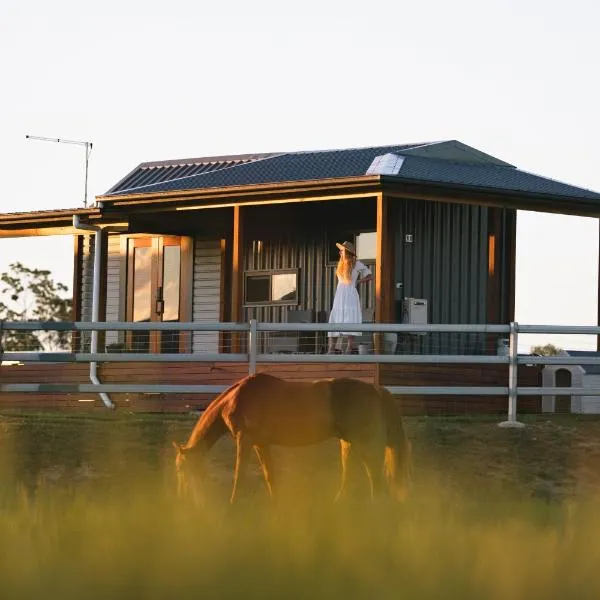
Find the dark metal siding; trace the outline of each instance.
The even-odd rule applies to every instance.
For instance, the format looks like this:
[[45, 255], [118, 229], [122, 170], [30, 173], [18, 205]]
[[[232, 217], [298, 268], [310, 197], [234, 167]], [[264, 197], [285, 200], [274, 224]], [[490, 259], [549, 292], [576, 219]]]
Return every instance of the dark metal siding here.
[[[486, 323], [487, 261], [487, 229], [488, 211], [487, 207], [412, 200], [400, 200], [395, 203], [394, 217], [396, 222], [396, 283], [402, 283], [402, 288], [396, 291], [396, 319], [401, 321], [401, 302], [404, 297], [425, 298], [428, 302], [428, 322], [433, 323]], [[434, 334], [423, 336], [406, 336], [400, 345], [407, 351], [420, 350], [435, 353], [466, 353], [483, 351], [483, 336], [468, 334]], [[413, 234], [412, 244], [406, 241], [406, 234]]]
[[[285, 322], [287, 309], [306, 309], [314, 311], [316, 320], [326, 321], [332, 304], [335, 290], [335, 264], [327, 262], [330, 241], [324, 232], [306, 233], [301, 236], [282, 235], [260, 240], [263, 246], [259, 249], [256, 238], [248, 240], [245, 246], [244, 267], [246, 271], [298, 268], [299, 301], [297, 305], [287, 306], [249, 306], [244, 308], [245, 318], [254, 318], [266, 322]], [[370, 282], [360, 288], [361, 302], [363, 307], [370, 308], [374, 306], [374, 282]]]

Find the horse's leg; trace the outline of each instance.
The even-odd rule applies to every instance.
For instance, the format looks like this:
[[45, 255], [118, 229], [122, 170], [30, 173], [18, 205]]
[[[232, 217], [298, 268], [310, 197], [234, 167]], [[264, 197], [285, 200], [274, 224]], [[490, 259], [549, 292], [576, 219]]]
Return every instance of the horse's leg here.
[[250, 450], [252, 445], [245, 435], [241, 432], [237, 432], [235, 437], [236, 445], [236, 461], [234, 475], [233, 487], [230, 499], [230, 503], [233, 504], [235, 500], [239, 487], [240, 479], [243, 478], [248, 463]]
[[335, 499], [336, 502], [340, 500], [343, 496], [345, 492], [347, 477], [348, 464], [351, 451], [351, 443], [343, 439], [340, 439], [341, 461], [341, 478], [340, 487]]
[[374, 500], [375, 494], [379, 494], [382, 490], [383, 486], [383, 469], [385, 448], [381, 444], [373, 443], [362, 443], [356, 448], [362, 460], [369, 481], [371, 501]]
[[255, 445], [254, 448], [263, 472], [263, 474], [268, 492], [271, 499], [273, 496], [273, 489], [274, 481], [272, 457], [271, 453], [270, 446], [266, 445]]

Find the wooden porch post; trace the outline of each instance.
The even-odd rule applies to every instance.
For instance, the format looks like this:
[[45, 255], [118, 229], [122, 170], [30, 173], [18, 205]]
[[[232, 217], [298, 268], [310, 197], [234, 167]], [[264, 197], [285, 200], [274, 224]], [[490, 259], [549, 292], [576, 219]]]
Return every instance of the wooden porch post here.
[[[487, 307], [486, 312], [486, 322], [490, 324], [497, 324], [500, 320], [500, 300], [501, 288], [500, 269], [502, 237], [501, 216], [501, 209], [489, 207], [488, 212], [488, 222], [487, 231], [488, 247], [487, 284], [486, 303]], [[488, 354], [496, 354], [497, 334], [488, 334], [486, 337], [486, 349]]]
[[[243, 270], [244, 266], [243, 261], [244, 235], [242, 207], [236, 204], [233, 208], [233, 228], [232, 251], [232, 269], [231, 322], [241, 322], [243, 318]], [[232, 352], [237, 353], [241, 351], [241, 333], [237, 332], [232, 332]]]
[[[376, 199], [376, 225], [377, 241], [375, 271], [375, 323], [390, 323], [394, 322], [393, 307], [393, 288], [392, 284], [394, 276], [393, 235], [390, 219], [389, 199], [379, 192]], [[374, 334], [375, 353], [381, 353], [383, 349], [383, 334]]]
[[[597, 325], [600, 325], [600, 218], [598, 219], [599, 229], [599, 243], [598, 266], [598, 283], [597, 296], [598, 300], [597, 313]], [[600, 352], [600, 334], [597, 337], [597, 351]]]

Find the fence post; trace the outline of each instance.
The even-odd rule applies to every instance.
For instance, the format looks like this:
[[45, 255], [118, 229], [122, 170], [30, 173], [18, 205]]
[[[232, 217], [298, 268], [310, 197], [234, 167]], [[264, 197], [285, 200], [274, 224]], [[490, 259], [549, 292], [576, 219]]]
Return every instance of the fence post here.
[[250, 319], [249, 324], [250, 325], [248, 342], [249, 364], [249, 375], [253, 375], [256, 373], [257, 343], [257, 319]]
[[523, 428], [525, 424], [517, 420], [517, 399], [518, 377], [518, 325], [515, 321], [510, 323], [509, 344], [509, 362], [508, 385], [508, 417], [506, 421], [499, 423], [499, 427], [510, 428]]

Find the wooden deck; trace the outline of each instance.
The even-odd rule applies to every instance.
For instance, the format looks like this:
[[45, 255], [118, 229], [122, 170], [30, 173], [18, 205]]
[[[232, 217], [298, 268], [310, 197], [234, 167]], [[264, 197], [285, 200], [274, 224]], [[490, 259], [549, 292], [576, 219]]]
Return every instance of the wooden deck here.
[[[391, 386], [508, 386], [508, 365], [462, 365], [442, 364], [438, 365], [404, 364], [381, 364], [379, 368], [379, 381], [382, 385]], [[412, 396], [404, 396], [403, 402], [405, 414], [506, 414], [508, 407], [508, 400], [506, 396], [453, 396], [449, 395], [429, 396]], [[541, 366], [532, 366], [520, 365], [518, 369], [518, 386], [541, 387]], [[541, 413], [541, 396], [521, 396], [518, 400], [517, 413]]]
[[[118, 362], [101, 364], [98, 368], [98, 378], [103, 383], [138, 383], [212, 385], [230, 385], [248, 374], [248, 363], [234, 363], [204, 362], [192, 363]], [[5, 383], [89, 383], [89, 366], [85, 364], [63, 363], [50, 363], [36, 364], [30, 363], [19, 365], [3, 365], [0, 369], [0, 382]], [[350, 376], [374, 383], [376, 377], [376, 365], [336, 364], [317, 364], [271, 363], [257, 366], [257, 371], [270, 373], [289, 380], [314, 380], [329, 377]], [[215, 394], [111, 394], [110, 397], [119, 408], [136, 411], [182, 412], [203, 409]], [[19, 393], [0, 393], [0, 408], [55, 409], [69, 408], [88, 409], [105, 409], [97, 394]]]
[[[328, 377], [350, 376], [370, 382], [378, 381], [384, 385], [507, 386], [509, 368], [505, 365], [472, 365], [370, 364], [316, 363], [312, 364], [270, 363], [257, 366], [259, 372], [268, 372], [289, 380], [313, 380]], [[98, 370], [99, 380], [104, 383], [130, 383], [230, 385], [248, 373], [248, 363], [197, 362], [193, 363], [118, 362], [100, 364]], [[504, 414], [507, 410], [507, 398], [503, 396], [403, 396], [405, 414]], [[0, 370], [0, 382], [5, 383], [89, 383], [89, 368], [87, 364], [63, 363], [1, 365]], [[126, 394], [108, 394], [118, 407], [133, 411], [184, 412], [202, 409], [215, 394]], [[106, 410], [97, 394], [17, 393], [0, 393], [0, 408]], [[541, 386], [541, 367], [520, 366], [518, 376], [519, 386]], [[518, 401], [518, 413], [541, 413], [541, 397], [523, 396]]]

